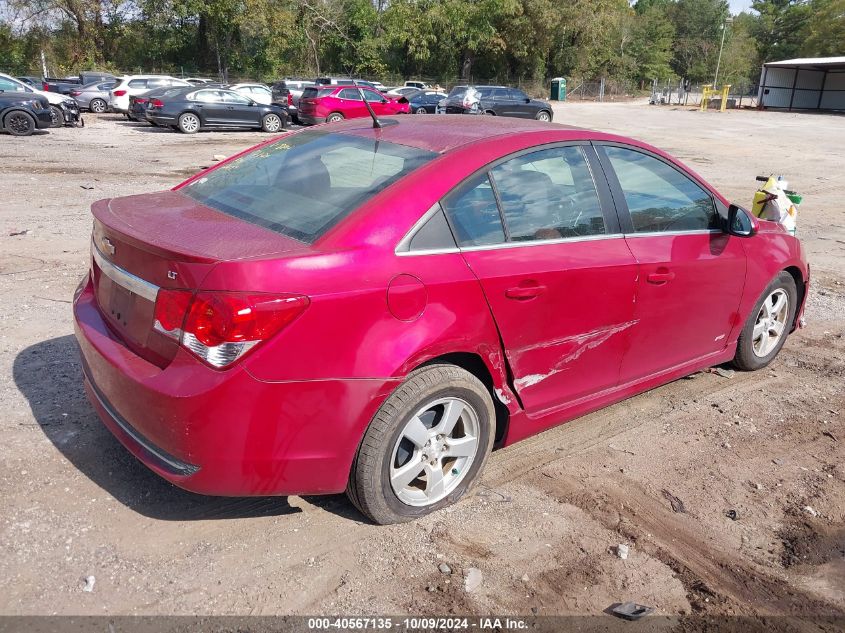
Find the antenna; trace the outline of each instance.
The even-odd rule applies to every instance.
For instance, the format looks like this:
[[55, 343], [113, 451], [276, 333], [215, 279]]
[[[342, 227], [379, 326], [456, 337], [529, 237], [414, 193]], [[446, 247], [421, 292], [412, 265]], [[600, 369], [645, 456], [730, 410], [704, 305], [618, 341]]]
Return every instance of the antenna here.
[[356, 83], [355, 86], [373, 121], [373, 128], [381, 129], [383, 124], [379, 121], [369, 103], [366, 99], [361, 86]]

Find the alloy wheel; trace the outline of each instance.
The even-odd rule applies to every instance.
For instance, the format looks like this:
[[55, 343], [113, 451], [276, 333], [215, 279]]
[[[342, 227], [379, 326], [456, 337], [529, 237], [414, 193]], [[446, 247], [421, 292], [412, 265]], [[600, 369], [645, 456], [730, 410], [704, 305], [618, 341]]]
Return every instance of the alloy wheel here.
[[424, 107], [420, 107], [416, 109], [415, 113], [418, 114], [427, 114], [427, 112], [425, 108]]
[[200, 127], [200, 123], [199, 118], [192, 114], [183, 114], [179, 120], [179, 125], [181, 130], [187, 133], [192, 133], [197, 131]]
[[537, 116], [537, 120], [545, 122], [549, 122], [551, 119], [549, 113], [545, 111], [541, 111]]
[[91, 111], [95, 113], [101, 113], [105, 112], [107, 107], [104, 101], [100, 99], [95, 99], [91, 101], [89, 106]]
[[779, 287], [766, 297], [757, 315], [752, 333], [752, 348], [755, 355], [762, 358], [772, 352], [786, 331], [787, 319], [789, 312], [789, 298], [787, 292]]
[[280, 129], [282, 124], [280, 118], [274, 114], [270, 114], [264, 117], [264, 129], [268, 132], [276, 132]]
[[7, 129], [15, 135], [27, 135], [31, 133], [34, 128], [32, 120], [29, 116], [21, 112], [14, 112], [7, 116], [5, 123]]
[[389, 477], [392, 490], [400, 501], [411, 506], [428, 506], [440, 501], [456, 489], [469, 471], [478, 451], [480, 427], [478, 415], [470, 404], [460, 398], [448, 397], [425, 404], [412, 415], [400, 433], [391, 456]]

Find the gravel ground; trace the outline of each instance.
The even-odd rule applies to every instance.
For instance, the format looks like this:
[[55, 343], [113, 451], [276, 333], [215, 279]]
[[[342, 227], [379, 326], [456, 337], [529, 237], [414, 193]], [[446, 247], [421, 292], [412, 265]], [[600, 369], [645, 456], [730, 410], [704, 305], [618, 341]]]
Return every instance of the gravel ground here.
[[[845, 224], [841, 196], [845, 117], [771, 112], [707, 112], [644, 105], [567, 103], [556, 106], [556, 121], [636, 136], [671, 151], [740, 203], [749, 203], [758, 173], [782, 172], [805, 198], [798, 225], [814, 270], [805, 329], [792, 336], [770, 369], [726, 378], [704, 371], [564, 425], [494, 454], [477, 492], [453, 508], [408, 525], [377, 527], [367, 524], [343, 496], [240, 499], [199, 497], [166, 484], [133, 459], [100, 424], [84, 396], [72, 334], [70, 298], [88, 265], [89, 206], [96, 199], [165, 189], [212, 162], [214, 154], [229, 155], [267, 137], [254, 132], [217, 132], [186, 136], [126, 121], [115, 115], [86, 116], [86, 128], [56, 130], [25, 139], [0, 136], [0, 186], [5, 193], [0, 211], [0, 392], [4, 406], [0, 460], [0, 614], [485, 614], [598, 614], [613, 603], [631, 600], [651, 605], [661, 614], [845, 615], [845, 391]], [[464, 577], [480, 578], [480, 585], [467, 592]], [[92, 592], [82, 591], [87, 576], [97, 578]], [[616, 555], [619, 544], [630, 546], [627, 560]]]

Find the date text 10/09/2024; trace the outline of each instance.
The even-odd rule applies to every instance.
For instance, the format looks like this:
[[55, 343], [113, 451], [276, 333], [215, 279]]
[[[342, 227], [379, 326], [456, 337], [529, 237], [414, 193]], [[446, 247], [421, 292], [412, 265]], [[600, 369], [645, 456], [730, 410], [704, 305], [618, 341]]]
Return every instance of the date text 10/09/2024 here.
[[452, 617], [403, 617], [399, 618], [383, 617], [319, 617], [307, 619], [308, 630], [389, 630], [393, 629], [410, 631], [419, 630], [423, 631], [440, 630], [448, 631], [465, 630], [525, 630], [529, 628], [528, 622], [519, 618], [501, 617], [478, 617], [474, 618]]

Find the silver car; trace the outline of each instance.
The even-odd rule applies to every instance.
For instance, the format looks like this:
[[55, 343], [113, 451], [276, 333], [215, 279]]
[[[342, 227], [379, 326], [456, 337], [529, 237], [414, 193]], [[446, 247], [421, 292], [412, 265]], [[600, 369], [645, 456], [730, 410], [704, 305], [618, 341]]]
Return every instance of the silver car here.
[[117, 83], [117, 81], [110, 81], [99, 81], [85, 85], [71, 91], [70, 95], [74, 98], [82, 109], [87, 109], [94, 113], [102, 113], [107, 111], [109, 107], [109, 101], [110, 91]]

